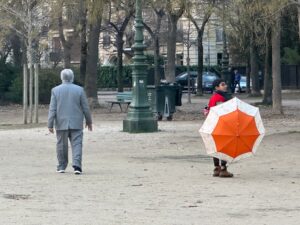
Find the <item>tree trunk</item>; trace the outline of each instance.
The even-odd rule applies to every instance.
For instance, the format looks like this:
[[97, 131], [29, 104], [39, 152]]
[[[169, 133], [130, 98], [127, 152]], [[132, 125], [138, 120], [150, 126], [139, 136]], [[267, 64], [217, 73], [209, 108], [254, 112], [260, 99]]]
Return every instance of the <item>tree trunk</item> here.
[[155, 82], [155, 86], [159, 86], [160, 84], [161, 77], [160, 72], [159, 58], [160, 56], [160, 31], [161, 27], [162, 19], [165, 14], [163, 11], [164, 10], [162, 10], [157, 13], [156, 12], [157, 17], [157, 21], [155, 34], [154, 41], [154, 72]]
[[298, 27], [299, 31], [298, 29], [299, 35], [299, 40], [300, 38], [300, 0], [298, 0], [298, 6], [297, 4], [298, 14]]
[[199, 96], [203, 94], [203, 89], [202, 85], [203, 81], [202, 82], [203, 76], [202, 77], [203, 71], [203, 56], [204, 52], [203, 47], [203, 36], [205, 27], [211, 15], [211, 12], [207, 13], [209, 14], [205, 13], [202, 23], [200, 28], [196, 20], [190, 14], [190, 18], [189, 18], [193, 23], [196, 28], [197, 32], [197, 36], [198, 48], [197, 47], [198, 53], [198, 65], [197, 74], [198, 72], [197, 81], [197, 85], [198, 83], [197, 90], [197, 95]]
[[27, 124], [28, 108], [28, 69], [26, 64], [23, 64], [23, 123], [26, 124]]
[[39, 103], [39, 67], [37, 63], [35, 63], [34, 66], [34, 123], [38, 123], [39, 119], [38, 109]]
[[247, 61], [246, 74], [246, 93], [250, 94], [251, 93], [250, 82], [251, 84], [250, 80], [250, 76], [251, 78], [250, 74], [250, 70], [251, 64], [250, 66], [249, 57]]
[[257, 53], [256, 46], [255, 46], [253, 38], [254, 38], [252, 34], [252, 37], [250, 41], [250, 59], [251, 71], [250, 76], [252, 81], [251, 96], [261, 96], [260, 88], [259, 84], [258, 73], [258, 64], [257, 57], [258, 59]]
[[115, 30], [117, 34], [116, 35], [117, 55], [117, 78], [118, 92], [123, 92], [123, 47], [124, 43], [123, 38], [125, 30], [129, 22], [132, 15], [133, 15], [134, 11], [130, 11], [126, 16], [120, 28], [117, 27], [119, 26], [111, 22], [110, 23], [113, 27]]
[[32, 42], [33, 44], [32, 35], [32, 16], [30, 8], [28, 8], [29, 23], [28, 26], [27, 35], [28, 33], [27, 51], [27, 55], [29, 71], [29, 122], [32, 123], [33, 121], [33, 67], [32, 69], [33, 63], [33, 55]]
[[159, 63], [160, 55], [160, 32], [162, 20], [165, 14], [163, 10], [163, 9], [158, 10], [154, 9], [155, 12], [157, 17], [156, 23], [156, 27], [155, 31], [152, 31], [152, 30], [145, 22], [144, 25], [145, 28], [151, 36], [154, 42], [154, 82], [155, 86], [159, 86], [160, 84], [161, 77], [160, 72], [160, 67]]
[[71, 51], [72, 43], [66, 40], [63, 31], [63, 24], [62, 9], [58, 17], [58, 25], [59, 35], [64, 51], [64, 68], [70, 68], [71, 62]]
[[159, 86], [160, 85], [161, 75], [160, 77], [159, 62], [160, 50], [160, 46], [158, 34], [157, 34], [154, 41], [154, 71], [155, 82], [155, 86]]
[[166, 81], [169, 83], [174, 83], [175, 81], [175, 76], [176, 70], [175, 72], [176, 62], [176, 45], [177, 27], [178, 17], [177, 17], [173, 15], [169, 15], [168, 28], [168, 34], [167, 53], [167, 68]]
[[283, 113], [282, 106], [282, 99], [281, 88], [282, 90], [281, 83], [281, 72], [280, 51], [280, 44], [281, 40], [280, 39], [281, 29], [280, 14], [276, 16], [276, 23], [273, 28], [272, 33], [272, 68], [273, 88], [273, 93], [272, 97], [273, 103], [273, 112], [276, 114], [281, 114]]
[[117, 41], [116, 39], [117, 45], [117, 78], [118, 88], [118, 92], [123, 92], [123, 44], [124, 46], [123, 35], [125, 33], [121, 32], [118, 32], [117, 37]]
[[197, 73], [198, 71], [197, 82], [197, 95], [203, 95], [203, 86], [202, 88], [203, 78], [202, 76], [203, 72], [203, 39], [203, 31], [201, 30], [198, 31], [198, 37], [197, 35], [198, 41], [198, 66]]
[[13, 35], [12, 39], [11, 43], [12, 41], [12, 47], [14, 63], [15, 66], [20, 68], [22, 65], [22, 56], [23, 58], [21, 50], [22, 48], [22, 43], [19, 36], [17, 35]]
[[92, 108], [96, 106], [98, 106], [97, 89], [97, 70], [98, 64], [99, 44], [100, 32], [101, 24], [101, 20], [90, 25], [89, 40], [88, 45], [87, 64], [85, 82], [85, 89], [87, 97], [89, 101], [89, 103]]
[[87, 34], [87, 11], [86, 6], [84, 2], [85, 2], [84, 0], [80, 0], [80, 23], [81, 27], [80, 34], [81, 55], [80, 56], [80, 81], [84, 84], [86, 72], [87, 60], [87, 42], [86, 38]]
[[71, 66], [71, 45], [67, 44], [65, 44], [64, 46], [63, 44], [64, 52], [64, 68], [70, 68]]
[[268, 33], [266, 36], [265, 44], [266, 42], [266, 52], [265, 57], [264, 80], [264, 87], [263, 104], [270, 105], [272, 104], [272, 80], [270, 68], [270, 38]]

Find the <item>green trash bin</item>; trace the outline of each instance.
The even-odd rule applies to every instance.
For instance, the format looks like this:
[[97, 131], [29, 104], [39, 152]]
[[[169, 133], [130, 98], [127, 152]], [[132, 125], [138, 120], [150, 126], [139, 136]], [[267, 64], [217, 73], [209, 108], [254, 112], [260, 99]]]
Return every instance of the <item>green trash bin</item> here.
[[150, 105], [150, 107], [153, 113], [157, 113], [157, 102], [156, 89], [154, 85], [148, 85], [147, 88], [148, 101]]
[[152, 86], [147, 86], [148, 94], [148, 98], [153, 114], [154, 112], [157, 116], [158, 120], [162, 120], [164, 116], [167, 120], [171, 120], [173, 119], [173, 115], [176, 111], [176, 106], [181, 106], [181, 104], [182, 90], [180, 86], [176, 84], [163, 84], [161, 85], [156, 87]]
[[177, 100], [176, 95], [178, 91], [179, 86], [175, 84], [165, 84], [160, 86], [160, 92], [159, 97], [160, 95], [160, 100], [158, 103], [159, 107], [158, 108], [158, 113], [159, 119], [163, 117], [164, 117], [168, 120], [172, 120], [173, 119], [173, 115], [176, 111], [176, 106]]
[[165, 100], [164, 117], [168, 118], [166, 119], [168, 120], [172, 120], [173, 114], [175, 113], [176, 109], [176, 104], [175, 106], [176, 100], [176, 89], [177, 87], [173, 85], [169, 85], [164, 87], [165, 95]]
[[156, 87], [156, 112], [158, 120], [162, 120], [164, 114], [165, 106], [165, 88], [162, 84], [161, 86]]
[[152, 112], [156, 115], [158, 120], [162, 120], [165, 104], [165, 92], [164, 88], [160, 86], [156, 87], [151, 85], [147, 86], [147, 91], [148, 99]]
[[180, 85], [176, 85], [176, 90], [175, 101], [175, 105], [177, 106], [181, 106], [182, 104], [182, 87]]

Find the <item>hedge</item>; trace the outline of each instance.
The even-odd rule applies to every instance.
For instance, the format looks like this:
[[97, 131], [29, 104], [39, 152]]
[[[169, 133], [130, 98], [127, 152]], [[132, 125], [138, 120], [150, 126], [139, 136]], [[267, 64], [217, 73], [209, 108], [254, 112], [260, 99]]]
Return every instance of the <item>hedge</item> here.
[[10, 91], [9, 89], [12, 85], [14, 81], [17, 77], [20, 72], [20, 69], [15, 67], [10, 64], [6, 64], [2, 62], [0, 64], [0, 103], [3, 102], [9, 101], [8, 96]]
[[[42, 104], [49, 104], [51, 96], [51, 89], [61, 83], [60, 74], [61, 68], [57, 68], [55, 69], [41, 69], [39, 72], [39, 103]], [[16, 78], [12, 81], [10, 87], [9, 85], [8, 90], [5, 95], [5, 101], [8, 102], [20, 103], [22, 102], [23, 94], [23, 77], [19, 70], [17, 74], [16, 73]], [[75, 83], [79, 83], [76, 79], [77, 76], [75, 76]], [[76, 68], [74, 72], [76, 75], [77, 73]]]
[[[117, 86], [117, 70], [116, 66], [103, 66], [100, 68], [98, 68], [98, 72], [99, 76], [97, 78], [97, 84], [98, 88], [116, 88]], [[127, 65], [123, 66], [123, 81], [124, 87], [131, 87], [132, 81], [132, 68], [130, 65]], [[148, 72], [148, 84], [154, 84], [154, 68], [153, 66], [149, 66], [147, 70]], [[213, 66], [209, 67], [204, 67], [204, 70], [209, 70], [218, 74], [219, 76], [221, 72], [221, 70], [219, 66]], [[176, 74], [176, 76], [181, 73], [187, 71], [187, 66], [176, 66], [175, 76]], [[160, 74], [161, 80], [165, 78], [163, 65], [160, 68]], [[196, 71], [198, 67], [196, 66], [191, 66], [190, 69], [192, 71]]]
[[[0, 103], [7, 102], [21, 103], [23, 94], [23, 78], [21, 70], [12, 66], [8, 64], [0, 64]], [[39, 102], [42, 104], [48, 104], [50, 101], [51, 93], [51, 89], [55, 86], [61, 83], [59, 73], [60, 75], [61, 68], [54, 69], [41, 69], [39, 75]], [[98, 67], [97, 85], [98, 88], [117, 88], [117, 70], [116, 66], [103, 66], [99, 68]], [[125, 65], [123, 68], [123, 87], [132, 87], [132, 67], [129, 65]], [[148, 72], [148, 84], [154, 84], [154, 66], [149, 66], [147, 70]], [[75, 75], [75, 84], [82, 84], [83, 82], [79, 81], [79, 68], [73, 68]], [[187, 66], [176, 66], [176, 75], [187, 70]], [[164, 69], [162, 65], [160, 68], [160, 73], [161, 79], [164, 79]], [[217, 67], [210, 67], [210, 70], [215, 71], [217, 74], [220, 69]], [[191, 71], [197, 71], [197, 66], [191, 66]]]

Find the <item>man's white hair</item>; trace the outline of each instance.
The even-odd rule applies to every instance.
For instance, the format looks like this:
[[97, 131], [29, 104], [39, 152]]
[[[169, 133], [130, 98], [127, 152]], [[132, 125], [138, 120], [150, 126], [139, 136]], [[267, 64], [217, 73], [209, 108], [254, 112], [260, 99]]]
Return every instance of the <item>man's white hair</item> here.
[[63, 69], [60, 74], [61, 78], [62, 81], [65, 82], [71, 82], [71, 84], [74, 80], [74, 74], [72, 70], [70, 69]]

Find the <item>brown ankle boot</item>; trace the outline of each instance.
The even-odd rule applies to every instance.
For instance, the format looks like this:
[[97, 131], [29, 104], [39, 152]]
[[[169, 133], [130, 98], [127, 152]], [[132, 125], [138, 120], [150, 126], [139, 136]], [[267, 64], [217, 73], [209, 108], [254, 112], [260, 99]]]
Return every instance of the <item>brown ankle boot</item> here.
[[220, 166], [216, 166], [213, 172], [213, 177], [218, 177], [220, 173], [221, 169], [221, 167]]
[[229, 178], [233, 177], [233, 174], [227, 171], [227, 167], [224, 167], [222, 166], [219, 173], [219, 177], [225, 178]]

